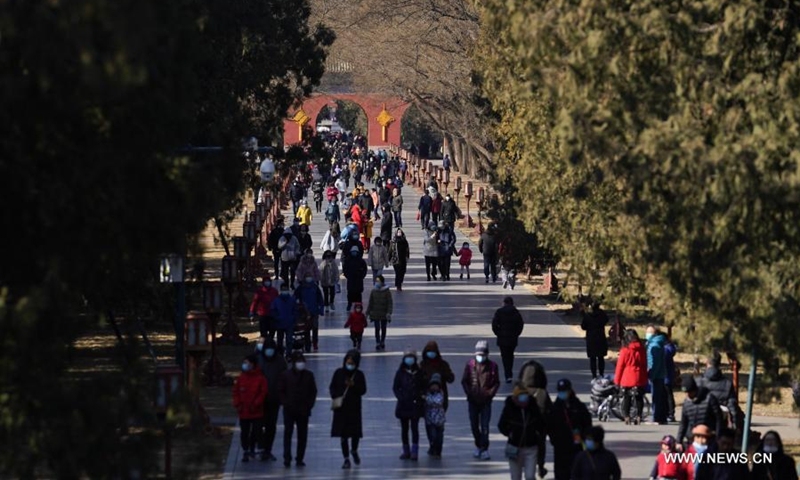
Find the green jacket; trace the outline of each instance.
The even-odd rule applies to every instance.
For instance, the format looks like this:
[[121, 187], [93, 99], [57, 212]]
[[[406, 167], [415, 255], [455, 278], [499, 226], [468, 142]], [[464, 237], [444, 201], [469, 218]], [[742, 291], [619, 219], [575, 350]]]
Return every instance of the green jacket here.
[[379, 289], [373, 289], [370, 294], [369, 301], [365, 314], [369, 318], [372, 320], [386, 320], [388, 315], [392, 314], [393, 308], [393, 301], [390, 289], [387, 285]]

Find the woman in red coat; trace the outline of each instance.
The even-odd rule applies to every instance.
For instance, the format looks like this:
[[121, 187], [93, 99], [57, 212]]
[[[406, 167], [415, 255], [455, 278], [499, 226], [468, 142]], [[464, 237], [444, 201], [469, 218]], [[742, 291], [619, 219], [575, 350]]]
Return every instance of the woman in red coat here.
[[[622, 388], [623, 394], [622, 409], [626, 424], [639, 424], [641, 420], [643, 407], [643, 398], [648, 379], [647, 374], [647, 357], [645, 349], [635, 330], [630, 329], [626, 331], [616, 367], [615, 376], [615, 384]], [[634, 415], [630, 415], [631, 399], [635, 401]]]
[[241, 443], [244, 453], [243, 462], [247, 462], [250, 458], [255, 456], [255, 448], [259, 439], [258, 434], [261, 430], [261, 425], [264, 415], [264, 403], [267, 393], [267, 381], [258, 365], [257, 355], [248, 355], [243, 362], [241, 375], [236, 379], [233, 389], [233, 406], [238, 411], [241, 434]]

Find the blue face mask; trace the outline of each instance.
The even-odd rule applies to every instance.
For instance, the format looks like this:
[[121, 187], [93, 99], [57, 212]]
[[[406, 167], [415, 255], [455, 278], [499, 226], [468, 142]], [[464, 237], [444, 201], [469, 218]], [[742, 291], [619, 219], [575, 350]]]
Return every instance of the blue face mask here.
[[697, 442], [693, 442], [693, 446], [696, 452], [699, 453], [705, 453], [708, 448], [708, 444], [701, 444]]
[[569, 397], [569, 392], [563, 391], [561, 391], [557, 393], [557, 398], [563, 401], [566, 401]]
[[248, 362], [244, 362], [241, 367], [243, 372], [247, 372], [250, 371], [250, 365]]
[[593, 451], [596, 450], [597, 446], [594, 440], [590, 439], [586, 439], [585, 442], [586, 449], [589, 451]]
[[517, 396], [517, 401], [520, 403], [524, 404], [528, 402], [530, 397], [529, 394], [525, 393], [522, 393]]
[[345, 367], [348, 371], [353, 371], [356, 369], [356, 365], [354, 364], [346, 364]]
[[404, 363], [405, 365], [410, 366], [414, 365], [415, 361], [416, 360], [412, 357], [405, 357], [404, 359]]
[[304, 279], [307, 284], [309, 284], [313, 283], [313, 277], [305, 277], [305, 279]]
[[289, 296], [290, 294], [291, 293], [287, 290], [283, 290], [279, 293], [283, 296]]
[[374, 287], [375, 289], [379, 289], [383, 286], [381, 282], [375, 282]]
[[262, 343], [257, 343], [256, 346], [256, 350], [258, 351], [262, 351], [263, 349], [264, 344]]
[[650, 333], [646, 333], [645, 337], [648, 341], [653, 338], [654, 334]]
[[275, 353], [275, 349], [273, 348], [267, 348], [264, 352], [267, 357], [273, 357]]
[[437, 358], [437, 353], [434, 351], [429, 351], [427, 352], [426, 353], [426, 357], [431, 360]]
[[357, 251], [351, 251], [351, 256], [354, 257], [358, 257], [359, 252]]
[[264, 283], [263, 281], [263, 286], [269, 288], [267, 287], [271, 287], [272, 283], [269, 281], [265, 281]]

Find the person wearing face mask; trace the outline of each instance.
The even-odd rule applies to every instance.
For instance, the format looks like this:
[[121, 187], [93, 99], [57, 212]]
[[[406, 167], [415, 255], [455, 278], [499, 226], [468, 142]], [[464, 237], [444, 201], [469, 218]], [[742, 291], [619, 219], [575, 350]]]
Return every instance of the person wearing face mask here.
[[398, 188], [393, 188], [392, 192], [391, 205], [391, 211], [393, 215], [394, 221], [396, 227], [403, 227], [402, 217], [402, 213], [404, 200]]
[[339, 285], [339, 278], [340, 274], [338, 265], [335, 258], [335, 252], [328, 250], [323, 253], [322, 260], [319, 266], [320, 274], [320, 282], [323, 292], [323, 296], [325, 308], [325, 313], [332, 312], [335, 310], [335, 301], [336, 289]]
[[780, 435], [774, 431], [767, 431], [763, 436], [758, 448], [757, 452], [764, 454], [770, 454], [772, 457], [772, 462], [753, 463], [752, 480], [775, 480], [779, 479], [792, 480], [798, 480], [798, 476], [794, 459], [785, 453]]
[[577, 455], [573, 466], [571, 480], [596, 480], [600, 479], [617, 480], [621, 480], [621, 470], [617, 459], [615, 455], [604, 447], [604, 430], [598, 426], [594, 426], [589, 430], [585, 442], [586, 450], [581, 452]]
[[440, 273], [443, 281], [450, 281], [451, 258], [455, 251], [454, 246], [456, 241], [456, 237], [451, 225], [441, 220], [438, 225], [437, 242], [437, 260]]
[[[739, 461], [730, 461], [724, 463], [706, 462], [702, 462], [697, 465], [695, 480], [750, 480], [751, 476], [747, 463]], [[736, 433], [733, 429], [723, 428], [717, 435], [717, 440], [715, 444], [711, 445], [708, 449], [709, 454], [720, 455], [726, 458], [734, 458], [741, 453], [735, 446], [735, 441]], [[786, 477], [778, 477], [782, 480]]]
[[393, 266], [395, 273], [395, 287], [397, 291], [402, 291], [402, 287], [407, 269], [408, 261], [410, 257], [410, 251], [408, 242], [402, 229], [398, 228], [390, 245], [389, 252], [390, 262]]
[[279, 240], [277, 245], [280, 252], [280, 259], [281, 271], [280, 276], [285, 284], [293, 285], [295, 281], [295, 276], [297, 265], [297, 258], [301, 252], [301, 248], [298, 240], [289, 226], [284, 231], [283, 235]]
[[687, 454], [683, 459], [681, 469], [687, 480], [694, 480], [697, 476], [697, 472], [700, 462], [693, 462], [693, 458], [698, 459], [692, 454], [698, 454], [702, 455], [706, 453], [713, 442], [713, 432], [705, 424], [699, 424], [692, 429], [692, 443], [684, 450]]
[[385, 341], [388, 323], [392, 321], [393, 304], [393, 300], [390, 288], [385, 283], [383, 275], [377, 275], [373, 290], [370, 293], [369, 300], [365, 314], [375, 325], [376, 350], [381, 351], [385, 350]]
[[312, 277], [314, 283], [320, 283], [321, 274], [315, 258], [312, 249], [308, 248], [300, 259], [296, 272], [296, 277], [301, 280], [307, 277]]
[[387, 247], [383, 243], [383, 239], [380, 237], [375, 237], [374, 244], [368, 253], [367, 259], [367, 263], [371, 268], [373, 276], [373, 282], [376, 282], [378, 276], [383, 274], [383, 269], [389, 265], [389, 260]]
[[440, 218], [442, 220], [450, 225], [455, 225], [455, 222], [457, 219], [462, 217], [462, 213], [450, 194], [446, 194], [444, 201], [442, 202], [441, 209]]
[[506, 456], [509, 462], [511, 480], [521, 480], [524, 474], [525, 480], [534, 480], [537, 466], [540, 477], [544, 477], [547, 472], [544, 466], [545, 462], [546, 436], [545, 420], [534, 399], [522, 385], [518, 383], [514, 388], [512, 394], [506, 398], [498, 425], [499, 432], [507, 437]]
[[350, 329], [350, 336], [353, 346], [356, 350], [360, 351], [363, 339], [363, 334], [368, 324], [365, 316], [362, 312], [363, 308], [361, 303], [354, 303], [353, 310], [349, 315], [344, 327]]
[[660, 332], [656, 326], [651, 324], [646, 327], [647, 371], [652, 393], [653, 411], [653, 422], [662, 425], [667, 423], [667, 417], [668, 411], [665, 382], [666, 374], [666, 356], [664, 348], [667, 342], [666, 336]]
[[270, 275], [266, 274], [263, 278], [261, 286], [255, 292], [250, 308], [249, 314], [251, 321], [256, 317], [258, 317], [260, 336], [274, 339], [275, 333], [275, 322], [271, 314], [271, 306], [273, 301], [277, 298], [279, 294], [278, 290], [273, 287]]
[[481, 340], [475, 344], [475, 356], [467, 362], [462, 376], [461, 383], [467, 398], [470, 423], [476, 449], [472, 457], [490, 461], [491, 457], [488, 451], [489, 445], [489, 429], [492, 401], [500, 386], [498, 368], [497, 364], [488, 358], [489, 349], [487, 341]]
[[[425, 389], [424, 377], [417, 363], [417, 356], [414, 350], [407, 348], [404, 353], [402, 361], [396, 373], [393, 384], [393, 391], [397, 400], [395, 414], [401, 423], [401, 433], [402, 449], [401, 460], [418, 460], [419, 430], [419, 421], [424, 412], [423, 396]], [[411, 433], [411, 438], [409, 443], [409, 429]]]
[[362, 257], [363, 250], [360, 247], [352, 246], [349, 251], [349, 255], [343, 260], [342, 270], [347, 282], [347, 311], [349, 312], [353, 304], [362, 302], [362, 296], [364, 288], [364, 279], [367, 274], [367, 264]]
[[583, 450], [585, 439], [592, 425], [592, 418], [585, 404], [575, 395], [570, 379], [562, 378], [557, 383], [557, 397], [551, 408], [551, 412], [547, 417], [548, 430], [554, 454], [554, 475], [556, 480], [570, 480], [572, 465], [576, 455]]
[[350, 456], [356, 465], [360, 465], [361, 460], [358, 451], [359, 442], [363, 435], [362, 430], [362, 398], [366, 393], [367, 387], [364, 373], [358, 369], [361, 356], [357, 350], [349, 350], [345, 356], [342, 368], [337, 369], [334, 373], [329, 386], [329, 392], [332, 399], [342, 398], [342, 402], [340, 407], [333, 409], [333, 417], [331, 431], [331, 436], [341, 438], [341, 447], [344, 460], [343, 469], [351, 468]]
[[302, 280], [302, 283], [295, 289], [294, 296], [297, 300], [303, 304], [309, 313], [310, 317], [309, 319], [311, 327], [311, 340], [314, 351], [318, 351], [319, 317], [324, 314], [324, 300], [322, 292], [317, 283], [315, 283], [313, 276], [307, 274]]
[[287, 369], [287, 364], [284, 358], [278, 351], [276, 342], [269, 338], [262, 338], [257, 345], [258, 359], [258, 365], [267, 382], [267, 394], [264, 401], [264, 412], [263, 431], [261, 435], [262, 447], [262, 460], [277, 461], [272, 452], [280, 407], [280, 400], [277, 388], [281, 376]]
[[[436, 374], [439, 378], [439, 389], [443, 397], [443, 408], [446, 413], [449, 406], [449, 396], [447, 383], [454, 383], [455, 376], [448, 362], [442, 358], [437, 342], [432, 340], [427, 343], [422, 352], [422, 358], [420, 365], [425, 382], [429, 383]], [[432, 438], [429, 433], [428, 438], [431, 448], [428, 452], [429, 455], [434, 455], [433, 442], [438, 438]], [[438, 447], [436, 450], [441, 457], [442, 445], [442, 439], [438, 439]]]
[[292, 459], [292, 439], [294, 430], [296, 425], [298, 436], [297, 441], [296, 466], [305, 467], [304, 459], [307, 441], [309, 419], [316, 400], [317, 390], [314, 374], [306, 368], [305, 358], [301, 351], [293, 352], [292, 361], [292, 367], [281, 375], [278, 386], [279, 396], [283, 406], [284, 424], [284, 466], [289, 469]]
[[[297, 237], [301, 252], [306, 252], [311, 250], [313, 246], [313, 240], [309, 232], [309, 226], [305, 225], [301, 225], [299, 228], [299, 233]], [[297, 278], [302, 278], [298, 274]]]
[[383, 244], [388, 247], [389, 243], [391, 242], [394, 222], [393, 217], [391, 210], [391, 204], [385, 202], [382, 206], [383, 217], [382, 217], [380, 225], [380, 232], [379, 237], [383, 240]]
[[241, 369], [241, 374], [236, 380], [233, 387], [233, 406], [238, 413], [241, 433], [241, 447], [244, 452], [242, 462], [248, 462], [250, 458], [255, 457], [255, 451], [264, 414], [264, 401], [268, 392], [267, 381], [257, 366], [258, 361], [256, 355], [251, 354], [244, 358]]
[[[277, 343], [279, 353], [288, 355], [292, 350], [292, 338], [297, 318], [297, 302], [291, 294], [288, 284], [282, 284], [280, 287], [279, 296], [272, 302], [271, 309], [272, 314], [275, 319], [275, 327], [277, 331]], [[286, 343], [284, 344], [284, 338]]]

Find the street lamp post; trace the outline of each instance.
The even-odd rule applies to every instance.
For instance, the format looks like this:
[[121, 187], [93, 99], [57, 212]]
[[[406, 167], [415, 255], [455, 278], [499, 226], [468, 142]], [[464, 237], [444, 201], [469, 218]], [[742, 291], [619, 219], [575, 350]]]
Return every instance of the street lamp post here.
[[186, 307], [184, 275], [185, 270], [183, 256], [176, 254], [170, 254], [161, 256], [160, 263], [160, 283], [170, 283], [175, 285], [176, 303], [175, 307], [174, 328], [176, 335], [176, 363], [183, 366], [185, 362], [185, 357], [183, 337], [183, 330]]
[[156, 365], [155, 377], [156, 376], [154, 403], [154, 409], [164, 431], [164, 439], [165, 455], [164, 464], [165, 476], [168, 480], [172, 478], [172, 470], [171, 465], [172, 455], [171, 434], [167, 420], [167, 414], [173, 397], [177, 396], [183, 382], [183, 370], [179, 365], [175, 364]]
[[467, 213], [465, 221], [468, 228], [473, 226], [473, 224], [470, 213], [470, 202], [473, 195], [473, 185], [471, 181], [467, 181], [466, 188], [465, 197], [467, 201]]
[[212, 282], [206, 282], [203, 286], [203, 304], [210, 321], [211, 339], [211, 356], [204, 368], [204, 376], [206, 381], [206, 385], [213, 386], [222, 386], [228, 384], [224, 368], [216, 353], [216, 327], [221, 315], [223, 299], [223, 291], [222, 284], [217, 281]]
[[485, 191], [483, 187], [480, 187], [478, 191], [478, 198], [477, 202], [478, 208], [478, 220], [479, 218], [478, 227], [478, 234], [482, 234], [484, 229], [482, 223], [482, 212], [486, 205], [485, 195]]
[[203, 357], [210, 350], [213, 343], [210, 339], [211, 331], [211, 321], [208, 315], [201, 311], [191, 311], [186, 318], [186, 347], [188, 354], [187, 372], [188, 376], [188, 385], [192, 403], [192, 423], [195, 428], [202, 426], [206, 431], [210, 430], [210, 419], [200, 401], [200, 380], [199, 376]]
[[445, 171], [440, 171], [440, 173], [442, 177], [442, 182], [444, 183], [445, 187], [445, 191], [446, 195], [448, 192], [448, 188], [450, 181], [450, 174], [449, 170], [443, 170]]
[[237, 261], [235, 257], [226, 255], [222, 260], [222, 280], [228, 294], [228, 314], [226, 323], [223, 328], [221, 337], [219, 339], [220, 344], [239, 345], [247, 343], [247, 339], [241, 336], [238, 327], [233, 319], [233, 291], [239, 283], [239, 272], [237, 266]]

